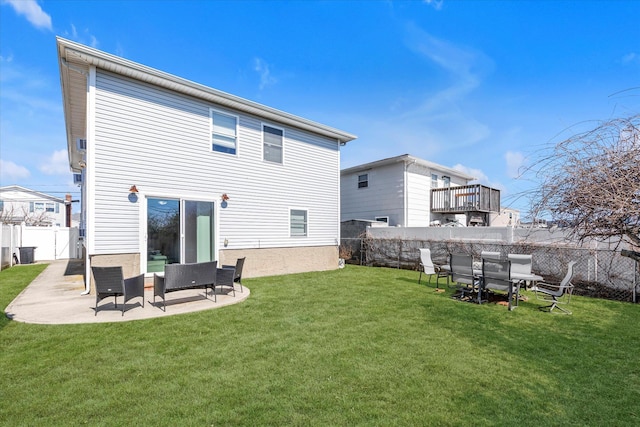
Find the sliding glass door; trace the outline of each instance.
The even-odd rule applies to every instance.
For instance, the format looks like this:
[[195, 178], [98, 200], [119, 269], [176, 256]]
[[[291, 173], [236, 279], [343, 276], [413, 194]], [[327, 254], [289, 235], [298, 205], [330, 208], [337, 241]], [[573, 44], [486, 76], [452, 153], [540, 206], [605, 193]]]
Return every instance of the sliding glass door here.
[[184, 259], [186, 263], [203, 262], [211, 261], [215, 260], [213, 230], [214, 232], [214, 207], [212, 202], [194, 201], [184, 200], [184, 233], [185, 237], [184, 252]]
[[179, 199], [148, 197], [147, 202], [147, 272], [163, 272], [165, 264], [174, 263], [187, 263], [211, 261], [215, 259], [214, 219], [214, 202]]

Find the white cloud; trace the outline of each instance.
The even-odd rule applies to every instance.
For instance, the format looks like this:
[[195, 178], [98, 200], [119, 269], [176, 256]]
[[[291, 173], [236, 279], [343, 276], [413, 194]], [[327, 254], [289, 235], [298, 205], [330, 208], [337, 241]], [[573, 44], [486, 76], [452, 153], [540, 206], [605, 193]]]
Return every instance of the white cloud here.
[[254, 70], [258, 73], [260, 77], [260, 81], [259, 88], [261, 90], [268, 86], [272, 85], [277, 83], [277, 79], [271, 74], [269, 66], [267, 62], [260, 58], [254, 58]]
[[446, 40], [435, 37], [414, 25], [410, 24], [407, 31], [409, 47], [437, 65], [443, 70], [448, 73], [452, 81], [451, 85], [427, 100], [423, 108], [427, 110], [431, 110], [445, 106], [452, 103], [457, 103], [481, 84], [482, 76], [493, 69], [493, 62], [481, 52], [468, 48], [459, 46]]
[[511, 178], [518, 178], [520, 175], [521, 169], [524, 165], [525, 160], [525, 156], [520, 152], [515, 152], [509, 151], [505, 153], [505, 159], [507, 167], [507, 175]]
[[457, 164], [452, 167], [453, 169], [471, 176], [472, 176], [476, 179], [471, 182], [486, 185], [492, 188], [498, 189], [502, 191], [505, 190], [505, 186], [499, 182], [490, 180], [488, 176], [480, 169], [472, 168], [467, 167], [461, 164]]
[[465, 166], [461, 164], [456, 164], [451, 168], [455, 170], [474, 177], [476, 181], [484, 183], [488, 183], [489, 181], [488, 177], [483, 171], [479, 169], [471, 168]]
[[10, 182], [16, 182], [19, 180], [28, 178], [31, 175], [28, 169], [22, 166], [18, 165], [13, 162], [0, 159], [0, 179], [4, 184]]
[[83, 44], [88, 45], [94, 48], [99, 48], [99, 41], [93, 34], [92, 35], [87, 27], [83, 31], [79, 32], [75, 25], [72, 22], [70, 30], [64, 30], [63, 35], [68, 38]]
[[444, 0], [423, 0], [424, 2], [425, 3], [432, 6], [435, 10], [441, 10]]
[[3, 0], [3, 3], [8, 4], [20, 15], [24, 15], [31, 24], [38, 28], [52, 30], [52, 21], [50, 15], [44, 12], [38, 3], [34, 0]]
[[68, 175], [70, 172], [67, 154], [67, 150], [58, 150], [53, 152], [49, 159], [47, 159], [46, 163], [42, 164], [39, 168], [40, 171], [48, 175]]
[[[489, 127], [468, 113], [466, 99], [473, 91], [481, 85], [483, 76], [493, 70], [493, 62], [481, 52], [454, 44], [446, 40], [435, 37], [413, 24], [407, 26], [407, 44], [412, 50], [438, 67], [450, 81], [433, 94], [425, 93], [417, 106], [408, 109], [395, 119], [401, 125], [413, 130], [426, 141], [432, 144], [439, 144], [448, 149], [472, 145], [489, 137], [491, 133]], [[416, 89], [420, 83], [416, 82]], [[410, 150], [414, 153], [418, 150]]]
[[622, 63], [626, 65], [627, 64], [640, 64], [640, 55], [634, 52], [632, 52], [627, 54], [622, 57]]

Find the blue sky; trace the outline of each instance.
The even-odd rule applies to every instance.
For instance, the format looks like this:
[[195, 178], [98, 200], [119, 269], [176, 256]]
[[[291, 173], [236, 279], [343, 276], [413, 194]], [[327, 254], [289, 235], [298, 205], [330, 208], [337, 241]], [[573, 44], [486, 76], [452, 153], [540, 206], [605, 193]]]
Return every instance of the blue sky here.
[[608, 118], [629, 116], [640, 111], [640, 1], [293, 1], [120, 1], [0, 0], [0, 186], [16, 184], [61, 197], [68, 192], [78, 196], [67, 163], [64, 121], [55, 42], [56, 34], [139, 63], [355, 134], [359, 137], [341, 150], [342, 168], [406, 153], [467, 172], [486, 184], [502, 189], [503, 204], [526, 210], [513, 196], [530, 185], [514, 178], [519, 167], [542, 145], [565, 138]]

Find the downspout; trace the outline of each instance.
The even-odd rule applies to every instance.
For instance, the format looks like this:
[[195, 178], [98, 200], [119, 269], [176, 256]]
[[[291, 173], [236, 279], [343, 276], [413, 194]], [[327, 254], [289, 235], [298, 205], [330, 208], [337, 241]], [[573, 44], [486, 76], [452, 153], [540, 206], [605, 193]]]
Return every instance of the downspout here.
[[338, 197], [337, 200], [338, 209], [337, 212], [338, 213], [337, 224], [337, 242], [338, 259], [340, 255], [341, 236], [341, 147], [346, 145], [346, 143], [341, 141], [338, 137], [337, 142], [338, 149], [337, 164]]

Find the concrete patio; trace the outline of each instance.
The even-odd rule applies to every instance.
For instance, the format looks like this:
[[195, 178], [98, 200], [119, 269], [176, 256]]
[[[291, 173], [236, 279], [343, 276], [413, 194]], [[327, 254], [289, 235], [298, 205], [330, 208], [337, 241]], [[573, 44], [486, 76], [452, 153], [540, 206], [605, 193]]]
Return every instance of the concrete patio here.
[[[123, 316], [121, 310], [122, 297], [118, 298], [119, 303], [117, 309], [114, 305], [113, 298], [106, 298], [99, 302], [97, 316], [95, 314], [95, 294], [84, 295], [83, 266], [82, 260], [58, 260], [47, 262], [49, 266], [6, 307], [5, 314], [8, 318], [20, 322], [39, 324], [67, 324], [121, 322], [168, 316], [213, 309], [241, 302], [249, 297], [251, 291], [243, 285], [243, 293], [236, 289], [235, 298], [232, 294], [218, 293], [216, 303], [211, 291], [207, 300], [204, 296], [204, 289], [188, 289], [167, 294], [166, 312], [162, 310], [161, 299], [156, 299], [157, 305], [153, 305], [153, 291], [152, 284], [149, 280], [145, 289], [144, 308], [140, 298], [128, 302]], [[22, 268], [25, 266], [18, 265], [11, 268]]]

